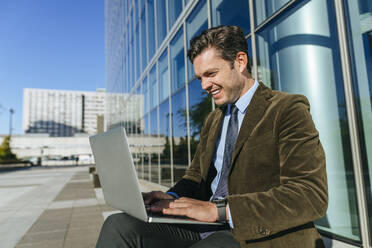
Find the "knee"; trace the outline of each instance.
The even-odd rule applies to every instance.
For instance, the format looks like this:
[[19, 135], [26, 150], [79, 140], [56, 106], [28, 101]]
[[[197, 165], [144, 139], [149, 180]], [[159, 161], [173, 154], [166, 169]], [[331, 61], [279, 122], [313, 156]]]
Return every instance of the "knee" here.
[[[97, 242], [96, 247], [128, 247], [127, 245], [128, 241], [132, 235], [131, 234], [131, 228], [129, 222], [126, 221], [127, 215], [123, 213], [118, 213], [120, 214], [115, 214], [111, 215], [105, 220], [101, 229], [99, 237]], [[134, 247], [136, 246], [131, 246]]]
[[113, 214], [107, 217], [103, 224], [102, 229], [102, 231], [105, 231], [112, 232], [120, 230], [121, 231], [127, 226], [126, 219], [126, 214], [122, 213], [116, 213], [118, 214]]

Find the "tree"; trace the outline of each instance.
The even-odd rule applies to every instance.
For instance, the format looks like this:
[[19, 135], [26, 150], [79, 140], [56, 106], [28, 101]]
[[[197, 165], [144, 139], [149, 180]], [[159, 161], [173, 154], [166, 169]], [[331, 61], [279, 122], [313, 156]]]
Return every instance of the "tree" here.
[[10, 137], [9, 135], [5, 137], [0, 147], [0, 162], [5, 162], [16, 161], [17, 159], [16, 155], [13, 153], [12, 152], [10, 146]]

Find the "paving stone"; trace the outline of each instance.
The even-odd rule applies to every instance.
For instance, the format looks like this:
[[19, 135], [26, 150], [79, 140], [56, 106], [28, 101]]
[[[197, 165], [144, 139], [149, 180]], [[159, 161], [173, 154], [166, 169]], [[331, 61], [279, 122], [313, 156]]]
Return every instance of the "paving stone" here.
[[90, 179], [90, 177], [88, 173], [86, 172], [79, 172], [77, 173], [73, 176], [71, 180], [79, 180], [86, 179]]
[[20, 244], [25, 243], [34, 243], [42, 241], [51, 241], [64, 240], [67, 232], [67, 229], [62, 229], [64, 230], [54, 230], [43, 232], [32, 233], [28, 233], [24, 236], [20, 242]]
[[[103, 214], [108, 212], [117, 211], [117, 210], [105, 204], [103, 200], [101, 195], [97, 195], [90, 178], [87, 167], [85, 171], [77, 171], [54, 199], [53, 203], [48, 203], [47, 208], [40, 216], [37, 220], [23, 237], [16, 247], [19, 248], [33, 247], [44, 248], [48, 247], [59, 248], [88, 248], [95, 247], [104, 219]], [[151, 188], [155, 184], [143, 182], [145, 188]]]
[[117, 209], [114, 208], [108, 205], [100, 205], [100, 208], [102, 212], [116, 211]]
[[76, 239], [72, 239], [66, 240], [64, 244], [64, 248], [90, 248], [95, 247], [98, 237], [97, 239], [93, 239], [89, 237], [82, 237], [84, 238]]
[[64, 246], [64, 240], [54, 240], [52, 241], [42, 241], [30, 243], [21, 243], [16, 246], [16, 248], [63, 248]]

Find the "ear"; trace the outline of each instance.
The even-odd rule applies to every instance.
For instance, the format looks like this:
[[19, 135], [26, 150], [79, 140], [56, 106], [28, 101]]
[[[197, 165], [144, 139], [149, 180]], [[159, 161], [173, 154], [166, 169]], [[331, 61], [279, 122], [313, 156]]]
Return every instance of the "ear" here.
[[243, 72], [246, 68], [248, 61], [248, 57], [246, 53], [242, 52], [238, 52], [236, 56], [235, 62], [236, 60], [238, 67], [238, 68], [240, 72]]

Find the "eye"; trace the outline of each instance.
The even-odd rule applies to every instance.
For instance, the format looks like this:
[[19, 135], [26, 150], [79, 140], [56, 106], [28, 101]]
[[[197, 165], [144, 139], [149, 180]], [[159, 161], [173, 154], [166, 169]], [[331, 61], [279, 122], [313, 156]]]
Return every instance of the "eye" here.
[[208, 76], [211, 77], [215, 76], [217, 72], [215, 71], [208, 73]]

